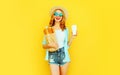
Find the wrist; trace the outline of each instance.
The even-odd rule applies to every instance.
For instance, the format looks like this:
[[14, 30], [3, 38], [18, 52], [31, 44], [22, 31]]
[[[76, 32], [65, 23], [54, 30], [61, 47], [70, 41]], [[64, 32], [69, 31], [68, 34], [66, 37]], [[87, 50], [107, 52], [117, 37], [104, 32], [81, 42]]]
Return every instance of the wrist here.
[[74, 39], [75, 37], [73, 34], [71, 38]]
[[53, 45], [49, 44], [47, 45], [49, 46], [47, 47], [52, 48]]

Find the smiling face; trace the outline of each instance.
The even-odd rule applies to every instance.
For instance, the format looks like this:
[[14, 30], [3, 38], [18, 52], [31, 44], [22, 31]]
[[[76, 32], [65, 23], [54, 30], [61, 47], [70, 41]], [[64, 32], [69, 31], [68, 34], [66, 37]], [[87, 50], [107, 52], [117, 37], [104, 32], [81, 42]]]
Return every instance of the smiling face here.
[[56, 10], [54, 13], [54, 18], [56, 22], [60, 22], [62, 20], [63, 14], [60, 10]]
[[53, 11], [51, 17], [49, 24], [50, 28], [51, 27], [55, 25], [55, 22], [59, 22], [60, 23], [60, 27], [63, 31], [66, 27], [65, 24], [66, 19], [64, 11], [61, 9], [57, 9]]

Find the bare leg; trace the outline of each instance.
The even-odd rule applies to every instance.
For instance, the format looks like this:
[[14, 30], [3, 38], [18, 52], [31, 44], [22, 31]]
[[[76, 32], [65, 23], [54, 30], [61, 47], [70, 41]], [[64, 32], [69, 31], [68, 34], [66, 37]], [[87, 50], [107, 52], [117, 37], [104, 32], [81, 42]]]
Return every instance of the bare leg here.
[[60, 75], [59, 69], [59, 65], [54, 64], [50, 64], [51, 74], [52, 75]]
[[60, 66], [61, 75], [67, 75], [67, 72], [69, 63], [67, 63], [62, 66]]

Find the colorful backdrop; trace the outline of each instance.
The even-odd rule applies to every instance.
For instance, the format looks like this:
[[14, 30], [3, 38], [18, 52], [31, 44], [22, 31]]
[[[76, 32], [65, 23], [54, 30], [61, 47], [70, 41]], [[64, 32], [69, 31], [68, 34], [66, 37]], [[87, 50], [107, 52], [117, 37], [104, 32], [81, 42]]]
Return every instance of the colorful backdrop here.
[[119, 53], [120, 47], [119, 49], [120, 42], [119, 38], [120, 33], [119, 28], [120, 22], [120, 10], [119, 1], [115, 0], [2, 0], [4, 1], [0, 1], [0, 75], [50, 75], [50, 70], [47, 61], [45, 61], [45, 51], [42, 47], [43, 32], [43, 28], [47, 25], [48, 25], [50, 18], [49, 14], [49, 10], [54, 6], [61, 6], [67, 9], [69, 13], [69, 16], [67, 20], [66, 24], [68, 27], [70, 32], [68, 33], [71, 33], [71, 25], [73, 24], [77, 24], [78, 28], [78, 36], [74, 40], [69, 50], [71, 61], [68, 71], [68, 75], [120, 75], [119, 70], [120, 65], [119, 64]]

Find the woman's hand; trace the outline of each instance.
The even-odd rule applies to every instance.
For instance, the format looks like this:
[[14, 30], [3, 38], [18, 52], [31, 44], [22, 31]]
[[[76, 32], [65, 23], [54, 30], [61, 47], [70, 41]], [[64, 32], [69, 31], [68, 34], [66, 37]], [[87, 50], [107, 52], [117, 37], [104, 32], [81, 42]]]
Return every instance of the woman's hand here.
[[76, 30], [76, 35], [73, 35], [73, 34], [71, 31], [72, 35], [73, 40], [77, 35], [77, 31]]

